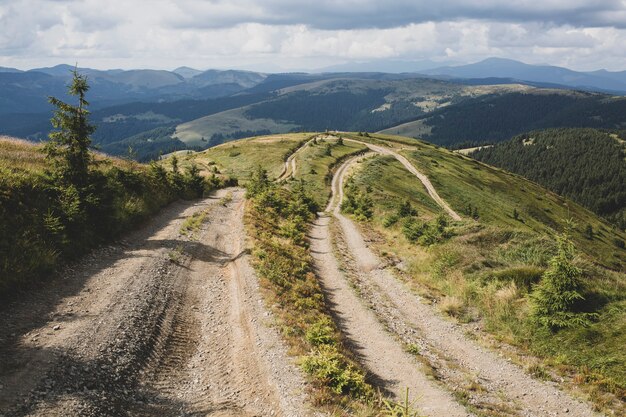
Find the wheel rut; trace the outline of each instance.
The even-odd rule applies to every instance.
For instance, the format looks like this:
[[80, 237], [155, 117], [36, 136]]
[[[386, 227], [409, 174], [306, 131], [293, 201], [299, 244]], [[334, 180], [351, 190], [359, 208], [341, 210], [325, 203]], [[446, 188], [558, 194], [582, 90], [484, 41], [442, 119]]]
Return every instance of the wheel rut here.
[[471, 414], [455, 401], [451, 394], [441, 389], [432, 381], [428, 379], [422, 366], [415, 358], [405, 351], [392, 335], [388, 333], [372, 312], [361, 301], [342, 272], [334, 255], [329, 228], [330, 217], [322, 212], [310, 229], [310, 244], [315, 266], [324, 291], [341, 330], [360, 361], [370, 373], [370, 377], [383, 389], [399, 400], [408, 386], [410, 396], [416, 400], [417, 407], [428, 416], [467, 416]]
[[444, 319], [416, 295], [385, 266], [368, 246], [356, 225], [340, 213], [339, 207], [343, 198], [343, 179], [350, 168], [359, 158], [353, 158], [340, 167], [333, 181], [333, 198], [327, 209], [337, 221], [338, 240], [345, 268], [352, 271], [354, 282], [366, 302], [390, 331], [396, 334], [398, 340], [418, 346], [421, 355], [439, 375], [443, 385], [454, 391], [463, 383], [472, 382], [473, 386], [473, 406], [484, 415], [558, 416], [596, 416], [591, 407], [560, 390], [556, 384], [534, 379], [522, 369], [481, 346], [467, 337], [462, 327]]
[[[219, 190], [213, 197], [194, 203], [175, 203], [142, 229], [132, 234], [123, 242], [95, 252], [67, 270], [64, 276], [47, 285], [47, 291], [38, 291], [0, 310], [5, 327], [0, 332], [0, 416], [20, 416], [78, 415], [85, 416], [304, 416], [312, 414], [306, 405], [305, 385], [297, 368], [290, 362], [277, 330], [269, 327], [269, 317], [261, 298], [255, 274], [249, 264], [243, 227], [244, 194], [242, 189]], [[206, 224], [186, 237], [180, 231], [185, 218], [201, 211], [206, 213]], [[233, 197], [228, 201], [221, 199], [228, 194]]]
[[423, 184], [428, 194], [452, 219], [458, 221], [462, 220], [461, 216], [452, 209], [443, 198], [440, 197], [435, 188], [428, 177], [416, 169], [414, 165], [402, 155], [396, 152], [391, 149], [380, 146], [374, 144], [353, 139], [345, 139], [345, 140], [364, 145], [368, 147], [372, 151], [384, 155], [391, 155], [397, 160]]

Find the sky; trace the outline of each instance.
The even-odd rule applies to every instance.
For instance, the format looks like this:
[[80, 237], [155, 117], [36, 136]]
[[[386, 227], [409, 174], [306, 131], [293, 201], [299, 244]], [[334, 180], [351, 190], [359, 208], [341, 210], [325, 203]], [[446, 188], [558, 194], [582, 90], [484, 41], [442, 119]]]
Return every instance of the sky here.
[[547, 64], [563, 66], [577, 70], [626, 70], [626, 0], [464, 0], [150, 0], [0, 0], [0, 66], [26, 69], [63, 63], [101, 69], [120, 68], [139, 68], [172, 69], [183, 65], [200, 69], [233, 68], [271, 72], [286, 71], [314, 71], [330, 66], [353, 62], [432, 61], [434, 67], [439, 64], [476, 62], [488, 57], [510, 58], [533, 64]]

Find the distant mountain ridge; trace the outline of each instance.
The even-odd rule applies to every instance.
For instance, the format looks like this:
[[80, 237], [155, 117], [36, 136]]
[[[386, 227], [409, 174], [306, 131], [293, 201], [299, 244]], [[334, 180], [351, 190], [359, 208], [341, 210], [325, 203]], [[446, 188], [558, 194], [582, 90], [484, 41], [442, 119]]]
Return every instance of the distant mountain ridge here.
[[[93, 136], [94, 143], [107, 153], [124, 154], [131, 145], [139, 158], [145, 159], [173, 149], [203, 149], [244, 135], [332, 129], [376, 132], [380, 130], [424, 139], [446, 146], [458, 146], [463, 143], [497, 142], [532, 129], [551, 127], [585, 127], [622, 129], [626, 127], [625, 99], [615, 100], [615, 93], [597, 93], [620, 88], [626, 93], [626, 82], [620, 84], [626, 72], [596, 71], [592, 73], [581, 73], [558, 67], [528, 65], [516, 61], [493, 58], [476, 64], [412, 72], [377, 72], [372, 70], [412, 69], [416, 66], [426, 67], [435, 63], [412, 61], [391, 61], [377, 67], [364, 62], [351, 69], [365, 71], [349, 72], [350, 66], [336, 66], [336, 72], [312, 73], [266, 73], [238, 70], [200, 70], [183, 66], [172, 71], [149, 69], [118, 69], [102, 70], [78, 67], [78, 71], [88, 77], [91, 119], [97, 128]], [[0, 68], [0, 133], [37, 141], [46, 139], [51, 128], [49, 96], [67, 99], [67, 86], [74, 66], [63, 64], [24, 71], [11, 68]], [[587, 91], [570, 91], [574, 88]]]
[[473, 64], [454, 66], [446, 66], [420, 71], [422, 74], [434, 76], [444, 76], [452, 78], [486, 78], [490, 77], [507, 78], [523, 81], [558, 84], [570, 87], [584, 89], [591, 89], [608, 92], [618, 92], [626, 95], [626, 71], [616, 72], [601, 70], [590, 72], [580, 72], [557, 66], [541, 65], [532, 65], [510, 59], [496, 58], [489, 58]]
[[[78, 71], [87, 76], [91, 87], [90, 93], [92, 105], [97, 108], [136, 101], [172, 101], [182, 99], [206, 99], [229, 95], [255, 86], [266, 78], [265, 74], [246, 71], [230, 70], [216, 70], [200, 71], [182, 67], [174, 71], [146, 69], [120, 70], [122, 69], [100, 70], [78, 67]], [[63, 93], [75, 67], [67, 64], [63, 64], [52, 67], [37, 68], [26, 71], [9, 68], [0, 68], [0, 113], [36, 113], [48, 109], [47, 96]]]

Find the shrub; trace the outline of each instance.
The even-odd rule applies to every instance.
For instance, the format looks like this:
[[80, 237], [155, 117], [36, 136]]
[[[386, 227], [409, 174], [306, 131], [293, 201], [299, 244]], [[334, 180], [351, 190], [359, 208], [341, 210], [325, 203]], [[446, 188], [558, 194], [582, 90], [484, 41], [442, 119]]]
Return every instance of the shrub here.
[[400, 217], [396, 214], [394, 213], [387, 216], [383, 219], [383, 226], [386, 228], [390, 227], [398, 222], [399, 218]]
[[417, 209], [413, 208], [409, 200], [405, 200], [400, 206], [398, 209], [398, 216], [404, 218], [413, 216], [417, 216], [418, 214]]
[[371, 198], [368, 194], [364, 193], [355, 185], [353, 181], [349, 180], [346, 189], [345, 197], [342, 203], [341, 208], [343, 212], [354, 215], [357, 220], [369, 220], [373, 215], [373, 202]]
[[372, 395], [372, 389], [365, 381], [364, 375], [352, 365], [348, 363], [345, 359], [338, 351], [336, 347], [328, 345], [322, 345], [312, 353], [304, 358], [301, 365], [303, 370], [308, 374], [321, 381], [327, 386], [336, 394], [348, 394], [357, 398], [365, 398]]
[[415, 217], [411, 217], [407, 218], [403, 226], [403, 234], [409, 241], [418, 243], [424, 246], [429, 246], [441, 241], [445, 238], [448, 238], [450, 234], [448, 233], [447, 229], [448, 222], [446, 216], [441, 215], [429, 223], [423, 223]]
[[412, 242], [416, 242], [423, 234], [426, 227], [425, 224], [414, 217], [409, 217], [404, 223], [402, 231], [404, 235], [408, 240]]
[[336, 343], [335, 336], [336, 330], [333, 321], [327, 316], [323, 316], [315, 322], [307, 331], [305, 337], [308, 342], [313, 346], [328, 345], [332, 345]]

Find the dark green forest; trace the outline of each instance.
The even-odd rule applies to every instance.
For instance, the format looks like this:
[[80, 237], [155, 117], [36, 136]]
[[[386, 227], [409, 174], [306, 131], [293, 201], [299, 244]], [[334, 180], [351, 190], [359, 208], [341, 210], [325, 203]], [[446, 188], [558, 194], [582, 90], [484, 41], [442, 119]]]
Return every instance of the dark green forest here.
[[251, 118], [266, 118], [291, 122], [300, 126], [302, 130], [309, 131], [339, 130], [350, 131], [376, 131], [408, 121], [412, 120], [423, 114], [422, 110], [408, 101], [395, 102], [388, 111], [372, 111], [386, 103], [385, 96], [390, 92], [384, 89], [367, 90], [365, 93], [337, 92], [317, 94], [306, 91], [295, 92], [270, 101], [260, 103], [251, 107], [245, 114]]
[[457, 147], [461, 144], [468, 145], [476, 145], [503, 141], [521, 133], [539, 129], [563, 127], [579, 127], [624, 129], [626, 120], [626, 99], [609, 97], [604, 95], [579, 92], [575, 94], [531, 94], [517, 93], [485, 96], [465, 101], [453, 106], [445, 107], [430, 114], [424, 120], [425, 124], [431, 127], [431, 133], [421, 138], [443, 146]]
[[526, 133], [492, 147], [480, 149], [470, 155], [476, 159], [521, 175], [581, 204], [612, 222], [622, 229], [626, 229], [626, 146], [623, 141], [626, 132], [616, 133], [587, 128], [569, 129], [562, 128]]

